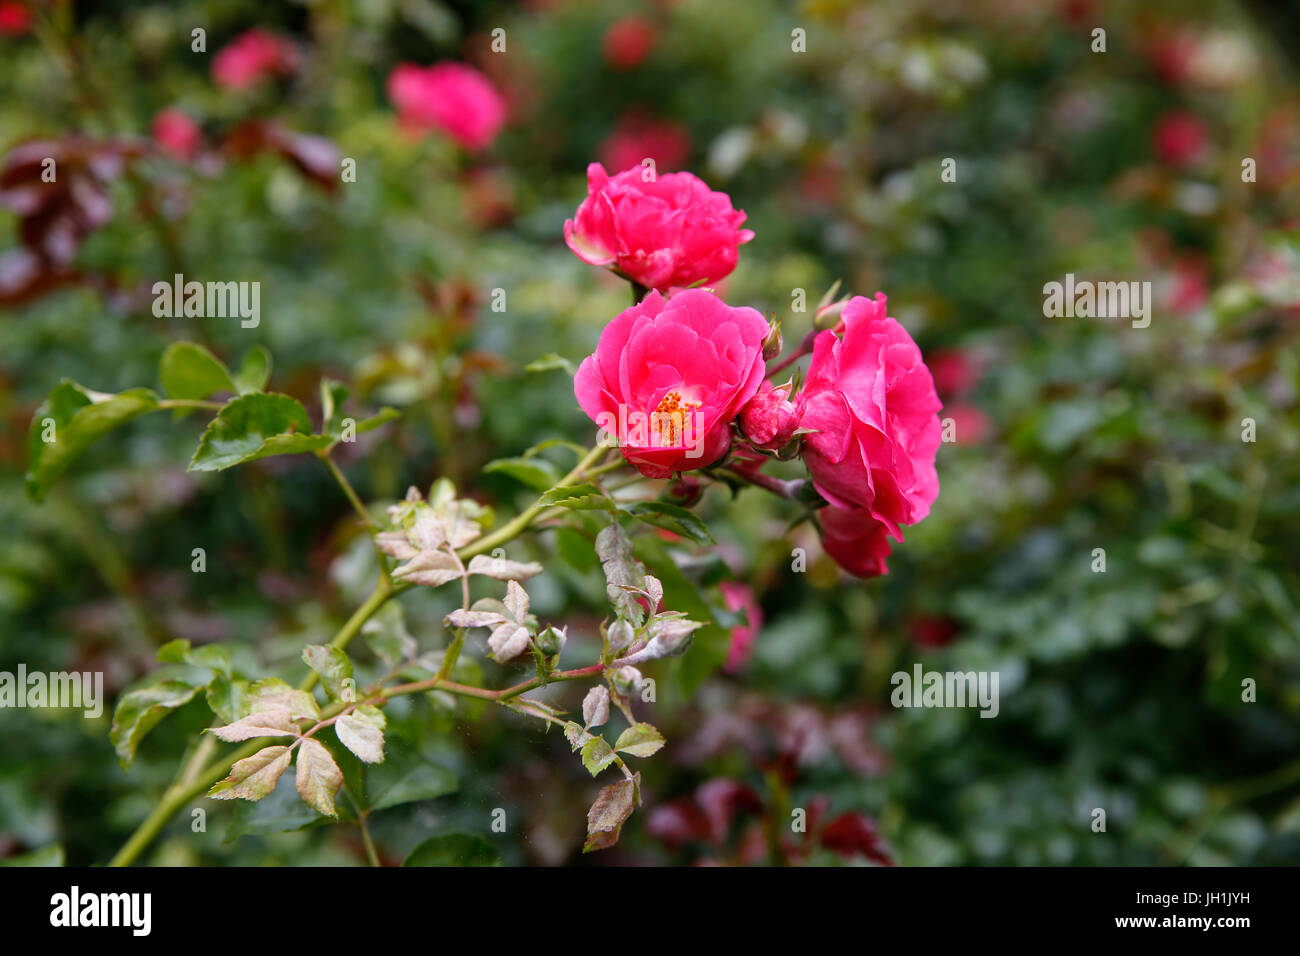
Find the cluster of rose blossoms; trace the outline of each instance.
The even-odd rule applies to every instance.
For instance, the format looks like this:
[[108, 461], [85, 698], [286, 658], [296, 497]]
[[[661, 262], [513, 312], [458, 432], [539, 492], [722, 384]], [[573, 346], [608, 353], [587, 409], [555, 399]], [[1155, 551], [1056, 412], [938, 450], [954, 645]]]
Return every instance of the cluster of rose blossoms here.
[[634, 440], [617, 435], [624, 458], [648, 478], [664, 478], [726, 462], [731, 472], [762, 485], [760, 470], [771, 459], [801, 457], [824, 504], [816, 513], [825, 549], [848, 572], [865, 578], [886, 573], [891, 538], [902, 542], [901, 527], [925, 519], [939, 491], [934, 458], [941, 440], [940, 403], [931, 373], [912, 337], [886, 310], [886, 296], [851, 298], [844, 304], [836, 325], [811, 337], [811, 363], [801, 388], [769, 381], [766, 361], [780, 351], [779, 334], [756, 309], [731, 306], [702, 286], [725, 278], [737, 265], [738, 247], [754, 238], [728, 197], [687, 172], [660, 174], [639, 165], [612, 176], [597, 162], [588, 167], [589, 194], [565, 226], [566, 243], [584, 262], [608, 268], [649, 292], [605, 326], [594, 354], [583, 360], [574, 380], [578, 404], [598, 425], [627, 420], [629, 411], [648, 417], [683, 411], [692, 416], [695, 435], [687, 442], [684, 429], [669, 428]]

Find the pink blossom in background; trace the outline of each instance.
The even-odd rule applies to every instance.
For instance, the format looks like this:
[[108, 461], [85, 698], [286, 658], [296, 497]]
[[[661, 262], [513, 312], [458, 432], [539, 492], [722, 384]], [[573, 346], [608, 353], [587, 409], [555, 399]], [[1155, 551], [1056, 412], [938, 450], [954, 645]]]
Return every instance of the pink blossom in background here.
[[389, 75], [387, 85], [389, 97], [397, 109], [399, 121], [405, 128], [418, 131], [437, 130], [447, 135], [467, 149], [480, 151], [493, 141], [505, 122], [507, 111], [505, 100], [485, 76], [473, 68], [461, 63], [444, 62], [425, 67], [407, 63], [399, 64]]
[[151, 132], [154, 140], [167, 152], [180, 159], [191, 160], [197, 155], [202, 145], [202, 134], [198, 124], [187, 114], [178, 108], [168, 108], [157, 113], [153, 119]]
[[617, 172], [640, 166], [646, 158], [653, 159], [657, 170], [671, 170], [679, 168], [687, 161], [691, 146], [689, 137], [683, 126], [671, 121], [654, 119], [636, 111], [624, 116], [610, 135], [602, 143], [597, 151], [603, 168]]
[[298, 59], [297, 50], [289, 40], [259, 28], [254, 28], [242, 34], [215, 54], [212, 64], [212, 73], [215, 81], [225, 88], [238, 90], [250, 87], [267, 76], [292, 74], [297, 67]]
[[[769, 330], [767, 321], [753, 308], [733, 308], [709, 292], [691, 289], [667, 299], [653, 290], [641, 303], [624, 311], [604, 328], [595, 353], [582, 361], [573, 383], [579, 405], [597, 424], [618, 437], [624, 457], [647, 477], [658, 478], [711, 465], [727, 451], [731, 441], [729, 424], [744, 404], [758, 391], [765, 369], [761, 348]], [[657, 441], [644, 433], [637, 437], [633, 416], [670, 415], [679, 412], [680, 429], [661, 430]], [[622, 421], [631, 424], [624, 435]]]
[[1208, 132], [1204, 123], [1194, 114], [1188, 111], [1179, 110], [1165, 113], [1157, 122], [1153, 130], [1153, 144], [1157, 157], [1164, 163], [1175, 166], [1186, 166], [1198, 161], [1209, 142]]
[[588, 196], [564, 227], [565, 241], [573, 252], [589, 264], [612, 267], [642, 286], [661, 290], [715, 281], [733, 272], [738, 258], [738, 246], [751, 240], [754, 232], [741, 228], [746, 213], [733, 209], [729, 195], [710, 190], [705, 183], [689, 172], [653, 174], [647, 169], [633, 168], [609, 177], [601, 163], [588, 166]]
[[747, 623], [731, 628], [729, 650], [725, 668], [730, 672], [736, 672], [747, 662], [752, 651], [754, 643], [763, 624], [763, 615], [753, 590], [750, 586], [738, 581], [724, 581], [719, 585], [727, 608], [733, 612], [744, 612]]
[[874, 300], [854, 296], [844, 307], [840, 329], [820, 332], [815, 341], [807, 383], [801, 395], [801, 426], [814, 430], [804, 438], [803, 457], [818, 493], [839, 509], [861, 509], [886, 526], [892, 536], [901, 541], [900, 527], [926, 518], [939, 489], [935, 460], [942, 432], [937, 412], [942, 407], [931, 374], [915, 342], [896, 320], [886, 315], [886, 297], [879, 292]]
[[31, 28], [31, 13], [24, 4], [13, 0], [0, 0], [0, 35], [7, 35], [11, 36], [23, 34]]
[[956, 402], [945, 409], [944, 417], [952, 419], [955, 443], [959, 445], [980, 444], [992, 433], [992, 424], [987, 415], [977, 406], [963, 402]]
[[632, 15], [616, 21], [605, 33], [602, 43], [602, 53], [607, 63], [616, 70], [631, 70], [642, 64], [652, 50], [655, 40], [655, 31], [651, 22], [642, 16]]
[[933, 376], [937, 393], [944, 399], [953, 398], [973, 388], [980, 378], [981, 371], [977, 362], [967, 351], [956, 349], [937, 350], [928, 356], [927, 363]]

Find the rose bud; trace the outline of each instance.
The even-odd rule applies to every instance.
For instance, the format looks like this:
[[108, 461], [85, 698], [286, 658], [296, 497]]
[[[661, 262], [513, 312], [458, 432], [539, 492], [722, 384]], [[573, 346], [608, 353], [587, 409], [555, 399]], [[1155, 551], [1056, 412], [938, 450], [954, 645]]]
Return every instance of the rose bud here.
[[783, 349], [783, 338], [781, 332], [781, 322], [772, 319], [769, 324], [770, 332], [763, 345], [763, 357], [765, 361], [772, 361], [780, 355]]
[[563, 627], [559, 628], [550, 625], [538, 635], [536, 641], [537, 647], [544, 655], [555, 655], [561, 653], [567, 641], [567, 628]]
[[634, 631], [630, 623], [623, 619], [618, 619], [609, 629], [607, 633], [610, 649], [616, 653], [625, 649], [633, 642], [635, 635]]
[[614, 688], [620, 695], [627, 696], [639, 690], [643, 681], [643, 677], [637, 668], [630, 666], [622, 666], [615, 672], [612, 679]]
[[789, 443], [798, 427], [798, 414], [794, 405], [789, 399], [789, 385], [774, 388], [765, 381], [758, 394], [744, 406], [739, 417], [741, 427], [745, 435], [756, 448], [775, 451]]
[[664, 495], [665, 500], [683, 507], [690, 507], [697, 503], [701, 497], [705, 486], [697, 479], [692, 476], [682, 474], [669, 484]]

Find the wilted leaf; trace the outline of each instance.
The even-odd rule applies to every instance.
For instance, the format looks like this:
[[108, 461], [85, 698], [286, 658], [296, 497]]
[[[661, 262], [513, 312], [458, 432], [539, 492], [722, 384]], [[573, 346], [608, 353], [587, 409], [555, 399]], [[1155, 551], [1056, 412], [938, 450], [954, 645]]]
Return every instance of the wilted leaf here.
[[296, 788], [303, 801], [323, 815], [331, 817], [338, 817], [334, 804], [334, 797], [343, 783], [343, 774], [324, 745], [312, 738], [307, 738], [300, 743], [297, 759]]
[[598, 685], [591, 688], [585, 697], [582, 706], [584, 722], [587, 728], [600, 726], [607, 722], [609, 717], [610, 698], [607, 688], [602, 685]]
[[588, 826], [588, 837], [583, 849], [584, 853], [613, 846], [618, 840], [622, 826], [630, 816], [638, 802], [639, 774], [630, 779], [622, 779], [601, 789], [587, 816]]
[[645, 589], [645, 567], [634, 557], [630, 540], [617, 522], [613, 521], [597, 535], [595, 546], [596, 552], [602, 564], [607, 583], [607, 594], [610, 602], [619, 612], [621, 616], [638, 623], [643, 619], [644, 612], [635, 595], [624, 588]]
[[358, 711], [338, 717], [334, 725], [339, 741], [364, 762], [374, 764], [382, 762], [384, 758], [383, 750], [384, 738], [382, 729], [372, 717], [364, 713]]
[[473, 557], [467, 567], [468, 573], [482, 575], [504, 581], [520, 581], [527, 580], [541, 573], [544, 568], [537, 562], [520, 562], [494, 558], [481, 554]]
[[294, 718], [305, 718], [318, 719], [320, 715], [319, 707], [315, 699], [310, 693], [290, 686], [278, 678], [269, 678], [256, 682], [248, 691], [248, 705], [250, 714], [270, 710], [285, 710]]
[[208, 729], [210, 733], [227, 742], [237, 742], [262, 737], [287, 736], [299, 736], [300, 730], [287, 710], [265, 710], [250, 715], [225, 726]]
[[217, 799], [240, 799], [258, 801], [273, 791], [280, 777], [288, 767], [291, 759], [290, 747], [281, 745], [267, 746], [250, 757], [235, 762], [228, 776], [210, 789], [207, 796]]

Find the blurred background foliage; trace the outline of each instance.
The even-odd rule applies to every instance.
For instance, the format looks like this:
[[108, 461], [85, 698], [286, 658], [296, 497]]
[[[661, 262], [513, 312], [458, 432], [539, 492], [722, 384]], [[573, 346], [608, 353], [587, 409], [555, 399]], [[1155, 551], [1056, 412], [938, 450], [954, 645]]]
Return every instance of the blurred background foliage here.
[[[322, 374], [354, 382], [353, 407], [399, 406], [402, 420], [343, 448], [343, 466], [367, 501], [383, 502], [443, 476], [508, 516], [533, 493], [481, 465], [551, 438], [590, 440], [564, 371], [524, 372], [543, 353], [579, 360], [628, 299], [627, 285], [583, 264], [563, 246], [562, 225], [584, 195], [587, 162], [648, 154], [728, 192], [756, 234], [720, 293], [780, 318], [792, 346], [812, 320], [791, 308], [796, 288], [814, 305], [837, 278], [855, 295], [883, 291], [930, 361], [958, 440], [940, 448], [941, 497], [874, 582], [844, 578], [805, 525], [759, 491], [711, 491], [700, 506], [719, 547], [641, 535], [640, 556], [709, 609], [716, 623], [688, 658], [657, 670], [658, 702], [640, 705], [670, 743], [645, 769], [645, 801], [614, 850], [580, 858], [585, 810], [598, 789], [560, 737], [509, 713], [454, 711], [435, 698], [394, 704], [390, 720], [422, 785], [371, 820], [383, 860], [396, 863], [428, 836], [469, 833], [449, 859], [545, 864], [895, 861], [905, 864], [1236, 864], [1300, 862], [1300, 417], [1300, 112], [1283, 11], [1228, 2], [720, 0], [492, 3], [407, 0], [43, 3], [33, 27], [0, 34], [0, 143], [147, 144], [155, 114], [178, 107], [200, 124], [205, 147], [188, 162], [149, 149], [106, 185], [112, 215], [81, 239], [67, 277], [23, 290], [20, 216], [0, 214], [0, 670], [103, 670], [110, 699], [155, 667], [156, 647], [173, 638], [228, 643], [249, 665], [297, 680], [301, 645], [327, 640], [371, 583], [371, 557], [345, 499], [310, 455], [268, 460], [221, 474], [187, 474], [198, 423], [149, 416], [96, 445], [41, 506], [24, 498], [25, 433], [35, 407], [64, 376], [104, 392], [156, 384], [157, 359], [171, 340], [200, 340], [232, 364], [257, 343], [274, 353], [272, 387], [313, 405]], [[198, 701], [159, 726], [126, 772], [108, 745], [108, 720], [58, 710], [0, 712], [0, 858], [104, 862], [149, 809], [208, 714]], [[355, 827], [319, 827], [280, 793], [254, 808], [206, 802], [206, 833], [179, 816], [144, 860], [172, 864], [364, 863]], [[507, 129], [481, 154], [399, 130], [383, 84], [394, 64], [473, 62], [510, 100]], [[571, 625], [566, 666], [589, 662], [604, 602], [599, 567], [580, 532], [546, 532], [511, 545], [511, 556], [547, 564], [530, 588], [539, 618]], [[1155, 301], [1149, 329], [1110, 319], [1044, 319], [1042, 286], [1070, 271], [1081, 278], [1152, 281]], [[891, 709], [889, 675], [920, 661], [927, 670], [998, 670], [1002, 711]], [[150, 285], [179, 271], [188, 279], [262, 282], [262, 322], [154, 318]], [[291, 38], [301, 57], [293, 75], [234, 92], [211, 81], [212, 54], [252, 26]], [[727, 579], [752, 586], [758, 635], [743, 666], [715, 671], [739, 614], [718, 586]], [[404, 595], [405, 626], [425, 649], [441, 647], [448, 594]], [[240, 155], [231, 132], [254, 120], [317, 139]], [[546, 696], [574, 708], [585, 688], [563, 685]], [[809, 811], [811, 835], [789, 835], [792, 809]], [[356, 183], [339, 183], [339, 157], [356, 159]], [[192, 548], [207, 549], [207, 573], [190, 573]], [[207, 53], [190, 52], [192, 28], [207, 30]], [[507, 809], [508, 832], [489, 832], [495, 807]], [[807, 573], [790, 570], [795, 547], [809, 553]], [[490, 52], [492, 29], [505, 29], [506, 53]], [[940, 181], [943, 159], [956, 159], [956, 183]], [[1106, 52], [1092, 52], [1094, 27], [1106, 29]], [[381, 666], [358, 647], [363, 675]]]

